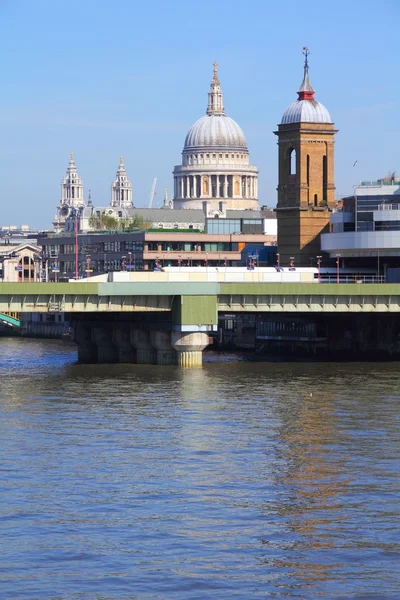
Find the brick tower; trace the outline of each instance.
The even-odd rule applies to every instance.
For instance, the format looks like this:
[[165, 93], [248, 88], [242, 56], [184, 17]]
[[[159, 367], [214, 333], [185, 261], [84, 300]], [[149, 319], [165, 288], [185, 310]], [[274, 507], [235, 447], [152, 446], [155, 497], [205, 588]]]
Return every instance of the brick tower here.
[[320, 253], [320, 234], [328, 231], [330, 215], [334, 202], [335, 187], [334, 182], [334, 136], [336, 131], [328, 110], [314, 99], [314, 91], [309, 80], [308, 65], [309, 50], [305, 47], [303, 51], [305, 58], [303, 81], [298, 91], [298, 100], [292, 103], [285, 112], [275, 134], [278, 138], [279, 156], [279, 173], [277, 213], [278, 227], [278, 250], [282, 267], [288, 264], [293, 257], [295, 266], [315, 266], [317, 257]]

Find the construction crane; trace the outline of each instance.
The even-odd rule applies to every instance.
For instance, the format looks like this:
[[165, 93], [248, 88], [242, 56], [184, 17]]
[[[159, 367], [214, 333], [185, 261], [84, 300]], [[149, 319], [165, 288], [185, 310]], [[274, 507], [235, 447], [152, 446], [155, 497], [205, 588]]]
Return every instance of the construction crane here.
[[151, 190], [148, 202], [148, 208], [152, 208], [153, 200], [154, 196], [156, 192], [155, 192], [157, 180], [157, 178], [154, 178], [152, 184]]

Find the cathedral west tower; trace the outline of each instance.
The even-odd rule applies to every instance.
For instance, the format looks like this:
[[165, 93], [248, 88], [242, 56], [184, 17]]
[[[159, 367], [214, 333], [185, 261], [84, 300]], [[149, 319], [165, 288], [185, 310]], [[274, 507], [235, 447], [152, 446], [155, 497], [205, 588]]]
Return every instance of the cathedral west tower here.
[[303, 80], [298, 91], [298, 99], [287, 108], [275, 133], [278, 137], [279, 171], [277, 214], [278, 226], [278, 249], [281, 265], [288, 265], [292, 257], [296, 266], [315, 266], [317, 257], [320, 253], [320, 234], [327, 232], [332, 208], [335, 200], [334, 169], [334, 136], [336, 131], [328, 110], [314, 99], [314, 91], [309, 80], [308, 49], [304, 47], [305, 62]]

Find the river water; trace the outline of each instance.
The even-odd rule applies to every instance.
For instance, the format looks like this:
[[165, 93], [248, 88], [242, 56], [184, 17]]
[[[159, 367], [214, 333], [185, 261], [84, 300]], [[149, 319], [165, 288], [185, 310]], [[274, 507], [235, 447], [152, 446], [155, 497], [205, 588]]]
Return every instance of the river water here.
[[129, 366], [83, 366], [75, 364], [75, 350], [58, 342], [0, 338], [0, 598], [56, 599], [205, 599], [314, 598], [400, 599], [400, 371], [398, 363], [372, 364], [247, 362], [227, 356], [208, 355], [204, 368], [184, 371], [175, 367]]

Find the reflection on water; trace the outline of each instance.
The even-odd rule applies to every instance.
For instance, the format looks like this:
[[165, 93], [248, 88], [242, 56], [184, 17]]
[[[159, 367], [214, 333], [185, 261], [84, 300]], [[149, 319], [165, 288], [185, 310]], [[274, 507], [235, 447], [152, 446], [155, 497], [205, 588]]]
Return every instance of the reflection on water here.
[[1, 598], [136, 598], [140, 599], [289, 598], [313, 599], [317, 598], [398, 599], [400, 590], [399, 425], [399, 377], [397, 364], [259, 363], [224, 361], [206, 363], [202, 369], [186, 371], [173, 367], [75, 365], [75, 349], [56, 342], [0, 338], [0, 454]]

